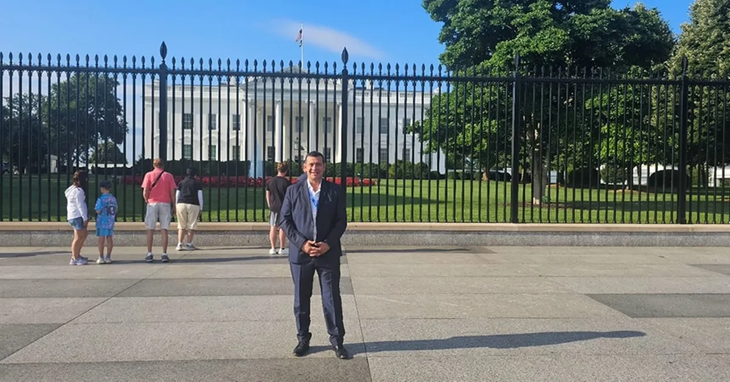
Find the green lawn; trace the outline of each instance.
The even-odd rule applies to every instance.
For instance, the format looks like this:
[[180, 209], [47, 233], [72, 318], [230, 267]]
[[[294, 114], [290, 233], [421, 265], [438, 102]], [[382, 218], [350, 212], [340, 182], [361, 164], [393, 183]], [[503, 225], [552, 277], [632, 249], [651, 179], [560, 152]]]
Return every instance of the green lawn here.
[[[420, 181], [381, 179], [378, 186], [348, 188], [348, 215], [350, 221], [363, 222], [510, 222], [510, 184], [504, 182], [464, 181], [444, 180]], [[676, 223], [676, 195], [669, 193], [657, 193], [642, 191], [585, 190], [561, 187], [549, 187], [548, 192], [549, 203], [531, 205], [531, 186], [520, 186], [519, 222], [578, 223], [582, 222], [635, 223]], [[52, 174], [40, 176], [2, 176], [0, 182], [2, 195], [0, 215], [3, 221], [65, 221], [65, 198], [63, 194], [69, 183], [66, 174]], [[203, 221], [243, 221], [266, 222], [268, 218], [263, 188], [247, 189], [206, 188], [204, 189], [205, 205]], [[688, 198], [688, 221], [694, 223], [722, 223], [730, 221], [730, 189], [694, 188]], [[113, 190], [120, 206], [118, 221], [142, 221], [144, 208], [139, 186], [119, 186]], [[90, 208], [98, 195], [97, 179], [93, 174], [90, 180]]]

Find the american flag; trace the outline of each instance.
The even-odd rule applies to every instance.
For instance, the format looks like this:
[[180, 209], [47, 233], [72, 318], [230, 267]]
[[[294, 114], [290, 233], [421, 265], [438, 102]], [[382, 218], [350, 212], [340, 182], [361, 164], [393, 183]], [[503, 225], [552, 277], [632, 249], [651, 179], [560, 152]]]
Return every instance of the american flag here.
[[303, 29], [300, 29], [297, 37], [295, 41], [298, 42], [299, 46], [301, 47], [303, 43]]

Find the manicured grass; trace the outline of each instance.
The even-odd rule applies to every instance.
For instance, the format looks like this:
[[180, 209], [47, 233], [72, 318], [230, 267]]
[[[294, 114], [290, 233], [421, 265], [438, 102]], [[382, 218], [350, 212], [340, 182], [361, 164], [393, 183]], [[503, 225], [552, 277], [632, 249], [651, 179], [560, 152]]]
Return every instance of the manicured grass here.
[[[496, 181], [412, 180], [379, 179], [379, 185], [348, 188], [348, 216], [350, 221], [363, 222], [510, 222], [510, 184]], [[531, 185], [520, 185], [518, 216], [520, 222], [573, 223], [677, 223], [677, 194], [640, 191], [580, 189], [551, 186], [547, 192], [549, 202], [532, 206]], [[41, 176], [2, 175], [0, 182], [2, 194], [0, 215], [3, 221], [65, 221], [66, 203], [64, 191], [70, 183], [66, 174]], [[263, 188], [206, 188], [204, 189], [205, 207], [203, 221], [242, 221], [267, 222], [268, 218]], [[693, 188], [688, 196], [687, 221], [693, 223], [724, 223], [730, 221], [730, 189]], [[143, 221], [144, 209], [140, 186], [118, 185], [112, 190], [119, 203], [118, 221]], [[99, 195], [96, 176], [91, 174], [89, 206], [91, 207]]]

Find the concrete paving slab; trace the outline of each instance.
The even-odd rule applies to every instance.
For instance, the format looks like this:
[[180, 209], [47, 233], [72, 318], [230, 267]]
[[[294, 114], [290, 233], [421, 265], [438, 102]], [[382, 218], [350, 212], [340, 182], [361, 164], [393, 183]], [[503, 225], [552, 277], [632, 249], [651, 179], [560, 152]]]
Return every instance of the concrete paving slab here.
[[410, 277], [406, 278], [392, 277], [354, 277], [352, 280], [356, 293], [364, 295], [446, 294], [511, 294], [534, 293], [574, 293], [567, 288], [545, 278], [533, 277]]
[[238, 381], [242, 380], [254, 382], [285, 381], [310, 382], [371, 382], [369, 368], [365, 357], [342, 361], [334, 358], [305, 358], [299, 359], [208, 360], [165, 361], [151, 362], [116, 362], [60, 364], [10, 364], [0, 365], [0, 381], [35, 382], [96, 382], [100, 381], [121, 382], [216, 381]]
[[542, 265], [577, 264], [665, 264], [672, 264], [670, 260], [664, 259], [656, 255], [636, 253], [605, 253], [583, 254], [541, 253], [516, 253], [507, 255], [502, 253], [488, 254], [479, 254], [479, 256], [493, 263], [508, 264], [538, 264]]
[[476, 355], [491, 356], [497, 355], [504, 356], [520, 355], [527, 356], [562, 353], [585, 354], [632, 354], [636, 355], [653, 354], [692, 354], [701, 353], [703, 349], [674, 336], [669, 336], [648, 323], [626, 318], [593, 318], [589, 319], [459, 319], [381, 319], [375, 320], [365, 319], [361, 321], [366, 350], [371, 355], [380, 357], [425, 356], [472, 356]]
[[718, 277], [601, 277], [552, 277], [544, 278], [551, 282], [562, 286], [576, 293], [587, 294], [638, 294], [677, 293], [685, 294], [690, 293], [730, 293], [730, 277]]
[[67, 259], [65, 265], [44, 266], [36, 265], [0, 266], [0, 279], [70, 279], [74, 280], [85, 279], [140, 279], [148, 277], [168, 266], [160, 263], [154, 264], [148, 264], [144, 263], [134, 264], [112, 264], [104, 265], [90, 264], [83, 266], [70, 266]]
[[512, 382], [564, 382], [587, 381], [626, 381], [659, 382], [675, 381], [692, 382], [725, 381], [730, 380], [730, 369], [726, 366], [730, 360], [727, 355], [661, 355], [627, 356], [601, 355], [594, 356], [564, 355], [526, 357], [522, 356], [505, 357], [501, 356], [482, 357], [480, 356], [399, 358], [368, 357], [368, 361], [373, 382], [440, 381], [480, 382], [487, 381]]
[[724, 252], [710, 251], [712, 252], [703, 251], [703, 248], [685, 248], [683, 253], [666, 253], [661, 255], [662, 257], [672, 261], [688, 264], [730, 264], [730, 254], [725, 247]]
[[375, 263], [359, 264], [351, 263], [349, 266], [351, 275], [356, 275], [362, 277], [427, 277], [431, 276], [442, 277], [496, 276], [513, 277], [527, 276], [531, 277], [538, 276], [538, 272], [527, 265], [509, 264], [470, 264], [466, 263], [434, 264], [429, 263], [423, 264], [383, 264]]
[[[3, 333], [0, 337], [0, 360], [4, 359], [19, 350], [49, 333], [59, 327], [59, 324], [40, 324], [36, 325], [30, 324], [0, 324], [0, 333]], [[0, 376], [3, 374], [0, 371]]]
[[[146, 297], [169, 296], [233, 296], [256, 295], [294, 295], [294, 286], [291, 277], [270, 278], [256, 277], [249, 278], [195, 279], [151, 279], [143, 280], [119, 294], [119, 297]], [[342, 295], [353, 295], [353, 287], [350, 278], [340, 278], [340, 289]], [[317, 295], [321, 293], [318, 279], [315, 277], [313, 294]]]
[[[68, 324], [56, 330], [3, 360], [2, 363], [67, 363], [88, 362], [91, 358], [96, 362], [133, 361], [245, 359], [280, 358], [293, 358], [292, 352], [297, 343], [295, 325], [292, 318], [291, 322], [276, 321], [196, 322], [121, 323], [113, 324]], [[311, 326], [313, 336], [311, 342], [313, 349], [306, 358], [329, 358], [336, 359], [331, 348], [324, 323], [315, 319]], [[361, 334], [357, 327], [347, 328], [346, 345], [351, 351], [354, 358], [365, 357]]]
[[498, 295], [486, 294], [471, 295], [455, 294], [429, 295], [391, 295], [385, 296], [356, 294], [358, 312], [361, 319], [388, 318], [576, 318], [599, 317], [624, 317], [621, 313], [584, 296], [565, 294], [502, 294]]
[[118, 294], [138, 281], [139, 280], [133, 279], [84, 280], [54, 279], [36, 279], [4, 280], [0, 279], [0, 289], [3, 298], [26, 298], [49, 297], [111, 297]]
[[[172, 279], [189, 278], [226, 278], [271, 277], [291, 277], [291, 273], [289, 265], [286, 261], [279, 264], [231, 264], [209, 263], [198, 264], [190, 263], [174, 263], [172, 266], [165, 268], [154, 274], [150, 275], [150, 278], [157, 279], [174, 278]], [[341, 265], [341, 277], [349, 277], [350, 273], [348, 265]]]
[[[183, 297], [117, 297], [108, 300], [76, 319], [73, 323], [151, 323], [204, 322], [263, 321], [281, 321], [294, 323], [293, 306], [293, 296], [204, 296], [198, 297], [187, 296]], [[342, 299], [344, 320], [357, 319], [357, 310], [353, 296], [343, 295]], [[312, 299], [311, 311], [312, 321], [323, 319], [321, 297], [314, 295]]]
[[707, 353], [722, 354], [730, 354], [730, 318], [682, 318], [678, 319], [656, 318], [651, 319], [642, 319], [641, 321], [654, 327], [661, 332], [693, 344]]
[[589, 297], [603, 304], [634, 318], [657, 317], [730, 317], [730, 294], [590, 294]]
[[730, 276], [730, 264], [690, 264], [693, 266], [706, 270], [729, 276]]
[[718, 275], [709, 271], [682, 264], [524, 264], [523, 266], [542, 276], [554, 277], [558, 276], [587, 277], [609, 276], [640, 277], [658, 277], [662, 276], [681, 277], [712, 277]]
[[460, 252], [435, 252], [415, 253], [410, 251], [408, 252], [397, 252], [387, 253], [379, 252], [375, 253], [363, 252], [348, 253], [347, 257], [350, 264], [451, 264], [455, 263], [470, 264], [483, 264], [494, 263], [494, 261], [488, 260], [482, 257], [480, 253]]
[[77, 317], [105, 300], [105, 298], [0, 298], [0, 324], [42, 324], [65, 323]]

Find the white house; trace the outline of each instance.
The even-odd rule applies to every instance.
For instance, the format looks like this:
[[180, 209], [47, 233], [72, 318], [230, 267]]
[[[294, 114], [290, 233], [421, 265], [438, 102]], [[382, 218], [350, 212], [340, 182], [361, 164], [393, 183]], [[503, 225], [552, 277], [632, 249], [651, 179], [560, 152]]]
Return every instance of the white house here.
[[[167, 160], [259, 160], [280, 161], [289, 159], [300, 160], [310, 151], [316, 150], [323, 153], [328, 163], [342, 162], [341, 136], [344, 128], [342, 121], [342, 83], [334, 79], [301, 79], [301, 90], [299, 78], [245, 78], [236, 86], [236, 80], [210, 85], [184, 85], [168, 83], [168, 135]], [[445, 173], [446, 156], [421, 152], [421, 143], [416, 135], [405, 133], [404, 127], [424, 115], [431, 97], [418, 91], [389, 91], [372, 87], [356, 88], [351, 82], [348, 97], [347, 162], [379, 163], [400, 160], [429, 163], [432, 170]], [[144, 139], [145, 151], [153, 156], [159, 152], [159, 91], [159, 82], [145, 86], [145, 118], [148, 125]]]

